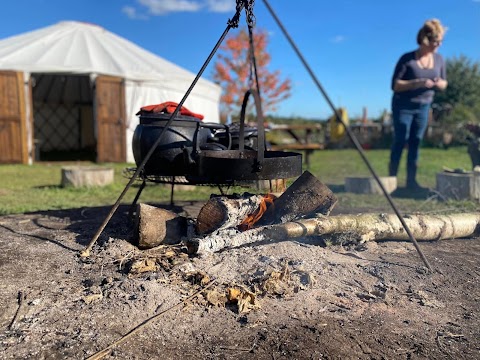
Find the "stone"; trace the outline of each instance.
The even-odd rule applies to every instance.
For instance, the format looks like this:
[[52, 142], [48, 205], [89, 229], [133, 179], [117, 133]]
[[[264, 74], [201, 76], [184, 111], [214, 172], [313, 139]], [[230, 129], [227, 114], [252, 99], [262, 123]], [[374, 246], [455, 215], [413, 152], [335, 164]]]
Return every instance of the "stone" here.
[[480, 200], [480, 172], [476, 171], [470, 172], [443, 172], [437, 173], [436, 178], [436, 190], [444, 197], [448, 199], [461, 200]]
[[101, 187], [113, 183], [114, 179], [114, 172], [113, 168], [97, 166], [70, 166], [61, 168], [62, 174], [61, 185], [64, 187]]
[[[348, 192], [363, 194], [383, 194], [382, 190], [376, 181], [374, 177], [346, 177], [345, 180], [345, 191]], [[379, 177], [382, 184], [386, 190], [389, 194], [396, 190], [397, 186], [397, 176], [388, 176], [386, 177]]]

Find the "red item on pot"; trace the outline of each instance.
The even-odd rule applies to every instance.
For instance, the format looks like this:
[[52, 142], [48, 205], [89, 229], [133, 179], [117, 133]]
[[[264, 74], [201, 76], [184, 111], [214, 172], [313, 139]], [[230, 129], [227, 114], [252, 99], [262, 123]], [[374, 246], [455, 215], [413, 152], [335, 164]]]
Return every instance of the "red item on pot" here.
[[[144, 106], [140, 110], [136, 115], [148, 113], [165, 113], [172, 114], [178, 106], [178, 103], [169, 101], [160, 104]], [[179, 112], [179, 114], [187, 116], [191, 116], [203, 121], [204, 115], [195, 113], [182, 106]]]

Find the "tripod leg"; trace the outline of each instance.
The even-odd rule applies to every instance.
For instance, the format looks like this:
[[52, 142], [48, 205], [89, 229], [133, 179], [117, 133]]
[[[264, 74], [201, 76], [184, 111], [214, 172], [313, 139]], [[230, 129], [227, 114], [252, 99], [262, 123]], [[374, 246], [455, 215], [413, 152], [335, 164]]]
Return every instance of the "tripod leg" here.
[[171, 188], [170, 205], [172, 208], [174, 205], [174, 189], [175, 181], [175, 177], [172, 177]]
[[131, 205], [130, 204], [129, 215], [130, 219], [133, 219], [133, 213], [134, 213], [137, 202], [142, 192], [146, 185], [146, 181], [144, 178], [143, 181], [133, 201]]

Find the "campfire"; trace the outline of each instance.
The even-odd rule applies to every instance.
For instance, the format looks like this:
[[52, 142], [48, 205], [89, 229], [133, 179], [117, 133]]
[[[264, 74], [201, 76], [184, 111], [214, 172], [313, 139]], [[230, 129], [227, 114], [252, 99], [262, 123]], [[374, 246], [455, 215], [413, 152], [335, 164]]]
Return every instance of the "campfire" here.
[[263, 226], [290, 221], [294, 219], [307, 216], [314, 213], [329, 214], [337, 202], [337, 199], [330, 189], [309, 172], [305, 171], [299, 178], [278, 197], [270, 193], [264, 196], [260, 195], [252, 195], [212, 197], [202, 208], [196, 220], [196, 232], [201, 235], [224, 229], [235, 227], [242, 232]]
[[152, 207], [144, 204], [139, 204], [137, 213], [138, 221], [139, 245], [143, 248], [149, 248], [164, 243], [174, 243], [187, 238], [186, 243], [190, 252], [198, 252], [194, 244], [200, 239], [212, 239], [214, 234], [229, 232], [229, 234], [248, 233], [255, 229], [269, 225], [283, 223], [314, 214], [328, 215], [338, 201], [330, 189], [309, 172], [305, 171], [299, 178], [278, 197], [271, 193], [264, 195], [247, 193], [221, 196], [212, 195], [209, 201], [204, 204], [195, 221], [193, 231], [189, 231], [186, 219], [166, 210]]
[[273, 206], [274, 201], [277, 197], [274, 195], [269, 193], [262, 198], [258, 207], [253, 213], [248, 215], [238, 226], [237, 229], [240, 231], [245, 231], [253, 228], [255, 225], [262, 217], [269, 207]]
[[[240, 195], [213, 195], [202, 207], [196, 219], [187, 219], [170, 211], [143, 204], [138, 205], [137, 214], [138, 245], [142, 248], [150, 248], [163, 244], [176, 244], [183, 242], [186, 246], [189, 254], [203, 254], [233, 247], [265, 241], [281, 241], [308, 236], [319, 236], [327, 234], [349, 234], [353, 240], [362, 242], [370, 240], [390, 239], [395, 240], [410, 240], [406, 231], [395, 214], [368, 214], [328, 216], [338, 200], [329, 188], [309, 172], [306, 171], [278, 197], [273, 194], [262, 195], [245, 193]], [[435, 240], [456, 238], [470, 236], [476, 233], [480, 219], [480, 215], [474, 214], [430, 215], [410, 215], [404, 219], [417, 240]]]

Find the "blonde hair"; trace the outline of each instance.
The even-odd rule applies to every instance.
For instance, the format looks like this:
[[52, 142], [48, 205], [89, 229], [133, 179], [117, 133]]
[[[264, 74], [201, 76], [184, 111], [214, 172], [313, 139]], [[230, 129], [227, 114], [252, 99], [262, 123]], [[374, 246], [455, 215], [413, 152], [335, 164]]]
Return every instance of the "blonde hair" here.
[[443, 36], [447, 29], [448, 28], [444, 27], [438, 19], [431, 19], [427, 20], [419, 31], [417, 35], [417, 44], [422, 45], [430, 45], [432, 40], [434, 41]]

